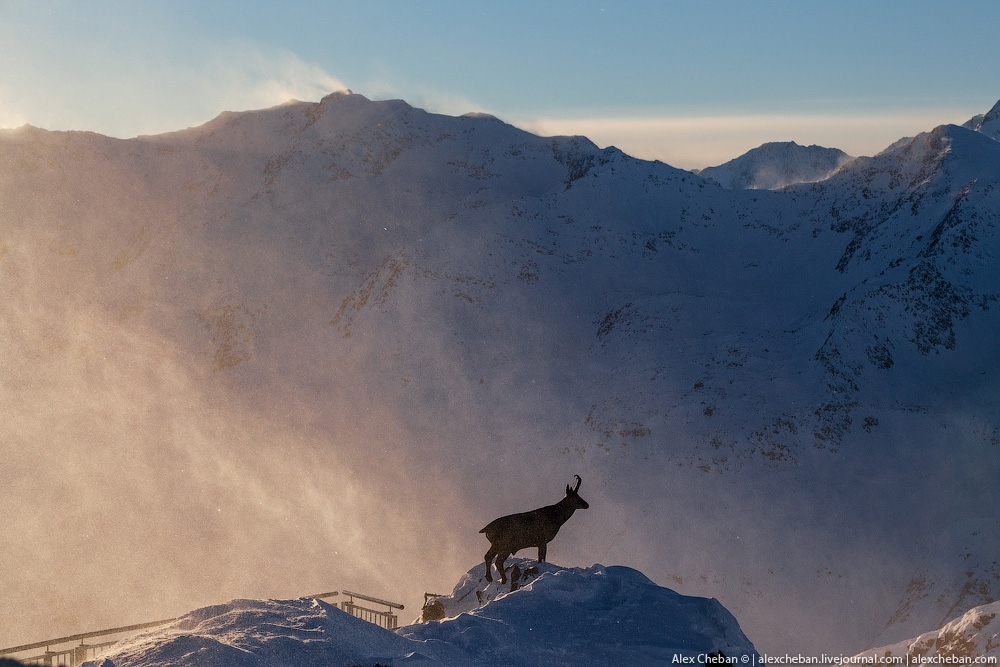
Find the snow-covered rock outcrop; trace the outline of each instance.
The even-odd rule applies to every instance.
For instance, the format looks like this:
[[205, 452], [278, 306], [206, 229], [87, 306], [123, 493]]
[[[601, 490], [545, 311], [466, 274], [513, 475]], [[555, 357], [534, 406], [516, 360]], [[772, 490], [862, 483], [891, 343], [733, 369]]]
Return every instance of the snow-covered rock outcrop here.
[[98, 659], [85, 664], [89, 667], [200, 667], [211, 665], [234, 667], [283, 667], [289, 665], [359, 666], [384, 665], [430, 665], [526, 667], [538, 665], [577, 667], [618, 664], [669, 665], [676, 655], [696, 659], [720, 651], [728, 657], [756, 656], [754, 647], [741, 631], [735, 618], [717, 600], [685, 596], [657, 585], [636, 570], [622, 566], [575, 568], [512, 559], [511, 566], [519, 569], [518, 585], [502, 587], [482, 580], [483, 567], [478, 565], [462, 578], [451, 596], [438, 599], [449, 615], [445, 619], [403, 627], [395, 633], [352, 617], [327, 602], [305, 598], [294, 600], [240, 600], [193, 611], [166, 627], [123, 642]]

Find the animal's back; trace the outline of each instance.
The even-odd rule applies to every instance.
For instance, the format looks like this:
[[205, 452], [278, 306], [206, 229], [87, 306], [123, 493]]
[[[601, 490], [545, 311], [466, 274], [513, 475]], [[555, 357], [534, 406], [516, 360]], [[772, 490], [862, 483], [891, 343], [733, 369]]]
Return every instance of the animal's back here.
[[[495, 534], [502, 534], [517, 540], [526, 534], [535, 534], [546, 522], [548, 508], [542, 508], [531, 511], [513, 514], [498, 518], [493, 521], [481, 530], [480, 533], [485, 533], [492, 543]], [[557, 525], [554, 530], [559, 530]]]
[[488, 537], [491, 534], [513, 515], [503, 517], [499, 517], [488, 524], [478, 532], [482, 533], [486, 533]]

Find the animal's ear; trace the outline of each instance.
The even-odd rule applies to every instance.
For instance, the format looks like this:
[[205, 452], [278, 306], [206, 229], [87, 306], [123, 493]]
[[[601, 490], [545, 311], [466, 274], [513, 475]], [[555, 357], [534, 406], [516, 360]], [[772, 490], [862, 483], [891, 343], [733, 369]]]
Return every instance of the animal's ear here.
[[572, 493], [572, 490], [570, 486], [568, 484], [566, 487], [566, 494], [568, 495]]

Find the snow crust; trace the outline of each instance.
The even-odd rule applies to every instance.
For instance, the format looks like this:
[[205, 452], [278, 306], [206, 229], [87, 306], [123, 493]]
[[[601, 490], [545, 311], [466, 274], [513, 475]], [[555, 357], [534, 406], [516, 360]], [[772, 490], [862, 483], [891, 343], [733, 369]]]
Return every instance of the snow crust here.
[[403, 627], [394, 633], [349, 615], [321, 600], [239, 600], [190, 612], [169, 626], [123, 642], [101, 658], [84, 664], [88, 667], [284, 667], [290, 665], [390, 665], [394, 666], [437, 665], [500, 667], [670, 664], [677, 655], [696, 659], [721, 651], [729, 658], [758, 655], [732, 615], [717, 600], [685, 596], [657, 585], [634, 569], [619, 566], [572, 568], [511, 558], [510, 565], [524, 573], [505, 587], [482, 581], [483, 565], [472, 568], [460, 581], [450, 596], [439, 598], [449, 617]]

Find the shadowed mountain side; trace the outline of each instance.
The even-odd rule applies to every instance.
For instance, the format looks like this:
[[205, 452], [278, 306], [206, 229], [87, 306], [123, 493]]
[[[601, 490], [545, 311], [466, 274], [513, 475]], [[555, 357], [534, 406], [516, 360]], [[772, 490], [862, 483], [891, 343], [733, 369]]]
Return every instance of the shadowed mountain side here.
[[[127, 141], [25, 128], [0, 133], [0, 276], [7, 299], [1, 306], [1, 399], [12, 417], [2, 422], [10, 533], [25, 535], [34, 550], [4, 554], [0, 595], [29, 611], [5, 632], [13, 641], [49, 623], [54, 635], [176, 613], [220, 599], [324, 589], [333, 580], [408, 603], [443, 585], [488, 547], [476, 530], [494, 517], [548, 504], [552, 486], [577, 473], [587, 480], [590, 511], [566, 524], [549, 554], [566, 563], [624, 562], [727, 604], [762, 648], [841, 651], [861, 648], [890, 619], [916, 566], [914, 548], [935, 527], [992, 504], [997, 430], [994, 284], [997, 142], [962, 128], [944, 127], [875, 158], [859, 160], [822, 184], [795, 186], [783, 192], [727, 190], [682, 170], [597, 148], [584, 138], [540, 138], [488, 117], [453, 118], [337, 93], [320, 102], [222, 116], [196, 129]], [[954, 562], [926, 566], [948, 578]], [[39, 583], [36, 562], [53, 575]]]

